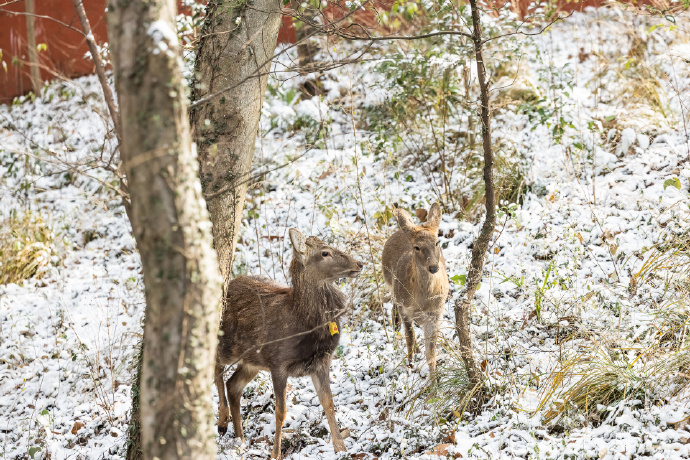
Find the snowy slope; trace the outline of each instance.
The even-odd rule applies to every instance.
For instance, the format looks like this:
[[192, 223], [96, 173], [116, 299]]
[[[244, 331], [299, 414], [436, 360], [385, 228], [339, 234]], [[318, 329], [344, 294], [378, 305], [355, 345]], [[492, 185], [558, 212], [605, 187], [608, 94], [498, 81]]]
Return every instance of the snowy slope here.
[[[404, 366], [404, 341], [382, 318], [379, 297], [389, 318], [390, 305], [384, 285], [378, 287], [370, 277], [386, 236], [395, 229], [393, 224], [379, 228], [376, 216], [394, 203], [408, 207], [429, 206], [436, 198], [424, 174], [367, 153], [368, 134], [349, 114], [367, 104], [386, 103], [386, 90], [371, 88], [381, 80], [370, 63], [327, 71], [324, 98], [300, 101], [290, 96], [300, 79], [271, 80], [274, 91], [267, 96], [256, 158], [257, 170], [283, 165], [250, 190], [235, 272], [267, 275], [283, 283], [291, 250], [285, 237], [290, 226], [318, 236], [364, 260], [368, 274], [342, 284], [354, 306], [332, 365], [331, 378], [340, 428], [349, 430], [348, 452], [362, 458], [426, 458], [437, 445], [450, 443], [463, 458], [690, 458], [690, 429], [680, 422], [690, 415], [684, 396], [650, 405], [628, 398], [596, 426], [568, 420], [564, 432], [550, 430], [536, 410], [559, 359], [600, 345], [623, 350], [632, 360], [655, 332], [665, 327], [665, 310], [689, 307], [681, 291], [666, 292], [662, 283], [644, 283], [632, 296], [629, 289], [632, 276], [639, 272], [649, 253], [643, 252], [667, 236], [680, 233], [690, 225], [690, 151], [682, 116], [687, 118], [690, 52], [685, 23], [675, 33], [665, 28], [646, 35], [651, 20], [631, 20], [613, 11], [582, 13], [525, 43], [540, 55], [528, 59], [524, 75], [543, 92], [555, 91], [540, 75], [550, 72], [573, 87], [560, 93], [562, 115], [569, 120], [561, 145], [554, 142], [550, 129], [508, 109], [494, 123], [494, 136], [510, 138], [528, 164], [529, 192], [513, 216], [502, 217], [471, 316], [478, 357], [485, 361], [489, 381], [501, 389], [481, 415], [445, 422], [449, 409], [438, 413], [436, 404], [413, 400], [426, 381], [427, 369], [420, 354], [413, 370]], [[41, 99], [0, 109], [0, 210], [4, 219], [12, 210], [40, 212], [58, 235], [57, 258], [40, 278], [0, 287], [0, 450], [5, 458], [40, 458], [122, 458], [133, 370], [131, 362], [144, 308], [139, 260], [126, 216], [116, 194], [106, 186], [114, 178], [100, 167], [66, 179], [64, 161], [83, 162], [110, 150], [95, 78], [84, 78], [69, 84], [54, 84]], [[288, 413], [283, 441], [290, 459], [335, 458], [315, 391], [308, 377], [289, 380]], [[229, 435], [219, 440], [219, 458], [267, 458], [275, 431], [270, 377], [263, 372], [246, 388], [243, 409], [247, 446], [239, 446]], [[648, 36], [646, 48], [667, 77], [661, 83], [664, 117], [619, 87], [621, 62], [637, 36]], [[481, 224], [444, 215], [441, 239], [450, 277], [466, 274], [471, 244]], [[454, 332], [453, 305], [462, 287], [455, 283], [442, 330], [451, 344]], [[307, 130], [327, 129], [326, 141], [305, 152]], [[538, 319], [534, 315], [536, 294], [546, 277], [560, 282], [542, 289], [543, 306]], [[615, 115], [616, 125], [603, 126], [605, 142], [588, 123]], [[440, 357], [450, 368], [455, 362], [447, 346]], [[613, 63], [606, 66], [592, 56], [607, 56]], [[664, 184], [677, 177], [681, 188]], [[22, 182], [33, 185], [19, 194]], [[36, 159], [17, 156], [28, 151]]]

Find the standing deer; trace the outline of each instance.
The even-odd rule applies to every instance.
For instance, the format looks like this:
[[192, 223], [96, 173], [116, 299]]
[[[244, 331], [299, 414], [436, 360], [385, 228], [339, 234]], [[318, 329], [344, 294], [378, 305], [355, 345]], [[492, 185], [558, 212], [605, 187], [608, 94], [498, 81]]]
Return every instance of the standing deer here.
[[408, 362], [411, 367], [413, 351], [417, 350], [413, 322], [422, 326], [424, 334], [425, 352], [432, 382], [435, 377], [437, 354], [437, 339], [440, 324], [449, 290], [449, 284], [444, 260], [438, 240], [438, 228], [441, 221], [441, 209], [439, 203], [434, 203], [429, 210], [426, 223], [416, 227], [406, 210], [398, 209], [394, 213], [400, 229], [386, 241], [382, 256], [384, 278], [393, 298], [394, 307], [403, 320], [408, 353]]
[[281, 453], [281, 434], [286, 415], [286, 392], [287, 378], [310, 375], [328, 422], [335, 451], [346, 451], [345, 445], [337, 424], [329, 379], [331, 357], [339, 342], [341, 317], [347, 307], [345, 295], [332, 283], [338, 278], [355, 277], [362, 271], [363, 263], [313, 237], [306, 238], [299, 230], [290, 229], [289, 234], [293, 247], [293, 257], [289, 270], [292, 282], [291, 289], [262, 276], [241, 276], [229, 282], [226, 293], [226, 304], [222, 313], [215, 369], [215, 381], [219, 396], [219, 411], [218, 430], [221, 435], [226, 433], [229, 420], [228, 404], [223, 383], [224, 366], [238, 363], [237, 368], [226, 384], [230, 412], [236, 437], [244, 441], [240, 408], [240, 400], [245, 386], [262, 370], [270, 371], [274, 388], [276, 428], [272, 458], [279, 458]]

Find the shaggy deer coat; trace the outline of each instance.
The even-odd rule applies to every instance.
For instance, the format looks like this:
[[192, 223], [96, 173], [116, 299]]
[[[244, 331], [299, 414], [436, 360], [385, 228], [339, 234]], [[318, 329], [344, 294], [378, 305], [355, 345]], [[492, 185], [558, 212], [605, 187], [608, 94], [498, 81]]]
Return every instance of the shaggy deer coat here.
[[[338, 278], [355, 277], [362, 271], [363, 263], [313, 237], [307, 238], [296, 229], [290, 229], [289, 233], [293, 248], [293, 257], [290, 267], [292, 287], [285, 287], [263, 276], [241, 276], [230, 282], [226, 292], [226, 303], [222, 314], [215, 370], [215, 381], [220, 399], [218, 427], [219, 434], [225, 434], [231, 413], [235, 436], [244, 441], [240, 409], [240, 401], [244, 388], [261, 369], [271, 371], [276, 403], [276, 430], [272, 458], [280, 458], [282, 428], [286, 415], [286, 393], [287, 377], [310, 375], [329, 424], [335, 451], [346, 451], [345, 445], [336, 421], [329, 377], [331, 357], [339, 342], [341, 318], [347, 307], [345, 295], [332, 283]], [[223, 375], [225, 366], [237, 363], [237, 368], [223, 388]], [[338, 329], [332, 329], [333, 322]]]
[[431, 378], [435, 378], [438, 333], [449, 289], [449, 284], [444, 260], [438, 240], [438, 230], [441, 220], [441, 207], [435, 202], [429, 210], [427, 222], [419, 226], [415, 225], [406, 211], [397, 208], [395, 215], [400, 229], [386, 241], [382, 256], [384, 279], [392, 295], [394, 307], [402, 319], [404, 327], [408, 353], [408, 364], [412, 366], [412, 356], [416, 348], [413, 322], [419, 324], [424, 331], [425, 352]]

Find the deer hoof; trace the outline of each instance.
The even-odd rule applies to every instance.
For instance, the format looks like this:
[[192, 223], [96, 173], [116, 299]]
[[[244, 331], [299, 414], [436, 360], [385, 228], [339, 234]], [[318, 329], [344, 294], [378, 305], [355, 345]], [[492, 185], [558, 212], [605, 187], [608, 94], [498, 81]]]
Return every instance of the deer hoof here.
[[218, 432], [219, 436], [222, 436], [226, 434], [227, 432], [227, 427], [224, 427], [218, 426]]

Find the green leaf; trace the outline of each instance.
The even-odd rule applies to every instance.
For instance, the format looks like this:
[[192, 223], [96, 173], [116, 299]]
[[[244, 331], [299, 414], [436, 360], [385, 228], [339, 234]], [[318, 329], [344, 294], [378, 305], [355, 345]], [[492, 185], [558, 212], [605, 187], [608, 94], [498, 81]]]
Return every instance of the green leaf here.
[[45, 415], [43, 416], [49, 415], [49, 411], [46, 409], [44, 409], [41, 413], [41, 415]]
[[33, 459], [35, 454], [38, 452], [42, 450], [40, 446], [32, 446], [34, 447], [30, 447], [28, 451], [30, 457]]
[[616, 119], [617, 116], [615, 115], [611, 115], [606, 117], [603, 119], [607, 122], [611, 121], [615, 119]]
[[664, 25], [662, 24], [657, 24], [652, 26], [651, 26], [648, 31], [648, 34], [650, 34], [658, 28], [662, 27]]
[[450, 279], [456, 284], [465, 285], [467, 281], [466, 275], [455, 275]]
[[664, 191], [668, 186], [672, 186], [679, 190], [680, 190], [681, 186], [680, 180], [676, 177], [673, 178], [669, 179], [668, 179], [664, 181]]

